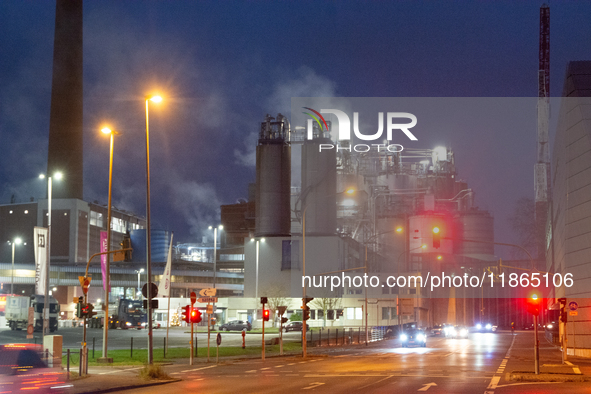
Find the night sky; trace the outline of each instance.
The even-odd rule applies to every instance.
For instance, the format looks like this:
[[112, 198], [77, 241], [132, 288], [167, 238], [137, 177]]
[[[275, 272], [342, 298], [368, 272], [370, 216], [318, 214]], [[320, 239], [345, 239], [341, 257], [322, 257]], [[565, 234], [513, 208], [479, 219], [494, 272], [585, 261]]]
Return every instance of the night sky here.
[[[108, 183], [108, 139], [98, 132], [105, 123], [122, 133], [115, 140], [113, 206], [145, 214], [145, 129], [144, 95], [159, 91], [165, 102], [150, 107], [153, 227], [174, 230], [176, 242], [199, 242], [208, 225], [219, 222], [219, 206], [247, 197], [247, 184], [255, 180], [254, 152], [259, 125], [266, 114], [289, 113], [292, 97], [537, 97], [539, 9], [542, 2], [416, 2], [285, 1], [281, 2], [113, 1], [84, 2], [84, 199], [106, 204]], [[44, 185], [36, 176], [46, 170], [49, 125], [55, 1], [0, 1], [0, 203], [6, 204], [13, 194], [18, 203], [45, 196]], [[536, 153], [535, 106], [528, 115], [534, 121], [532, 129], [506, 126], [511, 139], [486, 132], [444, 129], [434, 138], [422, 139], [420, 148], [448, 145], [455, 151], [459, 175], [475, 190], [477, 206], [491, 211], [495, 218], [496, 241], [516, 242], [507, 219], [520, 197], [533, 197], [533, 167]], [[567, 61], [591, 59], [591, 2], [551, 2], [551, 96], [560, 96]]]

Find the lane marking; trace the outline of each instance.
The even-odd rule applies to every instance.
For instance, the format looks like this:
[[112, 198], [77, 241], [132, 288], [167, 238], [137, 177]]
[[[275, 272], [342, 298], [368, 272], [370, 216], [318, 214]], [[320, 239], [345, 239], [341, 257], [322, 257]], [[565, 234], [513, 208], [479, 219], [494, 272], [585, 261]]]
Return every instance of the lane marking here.
[[275, 366], [275, 368], [280, 368], [285, 366], [283, 365], [277, 365], [279, 366]]
[[381, 382], [390, 378], [394, 376], [392, 375], [390, 375], [382, 379], [372, 383], [366, 385], [361, 387], [358, 388], [360, 389], [365, 388]]
[[253, 373], [257, 371], [255, 370], [251, 370], [249, 371], [245, 371], [245, 373]]
[[318, 382], [314, 382], [316, 383], [311, 383], [311, 386], [303, 388], [304, 390], [309, 389], [313, 389], [320, 386], [325, 384], [326, 383]]
[[497, 388], [507, 387], [521, 385], [540, 384], [550, 384], [561, 383], [565, 383], [563, 382], [525, 382], [521, 383], [517, 383], [501, 385], [498, 385]]
[[[335, 377], [383, 377], [386, 375], [382, 374], [369, 373], [365, 374], [332, 374], [329, 373], [325, 374], [308, 374], [303, 376], [306, 378], [312, 378]], [[430, 375], [408, 374], [397, 374], [396, 377], [411, 377], [434, 378], [448, 378], [457, 379], [456, 375], [449, 376], [443, 375]], [[468, 379], [488, 379], [492, 376], [467, 376], [461, 378]]]
[[271, 369], [271, 367], [268, 367], [264, 368], [259, 369], [262, 371], [262, 370], [266, 370]]
[[217, 365], [214, 365], [210, 366], [199, 368], [193, 369], [188, 371], [193, 371], [207, 369], [217, 367]]
[[494, 390], [499, 382], [501, 378], [500, 376], [494, 376], [491, 381], [488, 387], [486, 388], [489, 390]]
[[573, 370], [575, 374], [582, 374], [582, 373], [578, 367], [573, 367]]

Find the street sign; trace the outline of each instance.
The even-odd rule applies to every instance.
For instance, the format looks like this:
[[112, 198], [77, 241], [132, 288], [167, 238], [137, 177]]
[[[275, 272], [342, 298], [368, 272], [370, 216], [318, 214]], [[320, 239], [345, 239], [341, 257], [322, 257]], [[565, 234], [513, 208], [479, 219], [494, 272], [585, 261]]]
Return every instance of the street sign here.
[[405, 316], [414, 315], [414, 300], [411, 298], [399, 298], [398, 301], [398, 311], [399, 315]]
[[268, 298], [266, 297], [260, 297], [260, 300], [261, 304], [267, 304], [268, 302]]
[[206, 308], [206, 313], [209, 314], [213, 314], [213, 305], [209, 304], [208, 304]]
[[34, 323], [34, 307], [29, 307], [28, 310], [28, 325], [33, 325]]
[[34, 326], [31, 324], [29, 324], [27, 328], [27, 339], [29, 339], [33, 338]]
[[222, 341], [221, 333], [218, 332], [216, 340], [216, 342], [218, 346], [221, 345]]
[[214, 297], [216, 294], [216, 289], [214, 288], [207, 288], [199, 291], [199, 295], [205, 297]]
[[276, 309], [278, 310], [280, 316], [282, 316], [285, 312], [287, 308], [287, 306], [280, 306]]
[[83, 293], [86, 294], [87, 294], [89, 285], [90, 285], [91, 279], [91, 277], [78, 276], [81, 285]]
[[573, 301], [568, 304], [570, 310], [572, 311], [576, 311], [578, 308], [578, 303], [574, 301]]
[[[218, 302], [218, 298], [216, 297], [200, 297], [197, 301], [201, 303], [213, 303]], [[194, 302], [193, 298], [192, 301], [193, 302]]]
[[192, 306], [196, 301], [196, 294], [195, 292], [191, 292], [190, 294], [191, 304]]
[[[158, 286], [154, 283], [150, 283], [151, 287], [150, 290], [150, 294], [151, 298], [155, 298], [157, 296], [158, 292]], [[146, 298], [148, 297], [147, 292], [147, 283], [143, 285], [142, 290], [142, 295]]]
[[571, 316], [578, 316], [578, 311], [570, 311], [569, 314]]
[[116, 252], [112, 254], [112, 261], [115, 262], [124, 261], [125, 259], [125, 251], [116, 251]]

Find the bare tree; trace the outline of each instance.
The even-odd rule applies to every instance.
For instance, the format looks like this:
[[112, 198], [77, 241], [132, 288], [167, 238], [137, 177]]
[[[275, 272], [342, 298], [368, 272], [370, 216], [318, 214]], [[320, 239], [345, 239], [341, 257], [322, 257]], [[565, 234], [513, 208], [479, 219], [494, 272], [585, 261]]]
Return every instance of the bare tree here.
[[276, 311], [281, 306], [286, 306], [289, 308], [291, 304], [291, 299], [288, 294], [284, 287], [277, 285], [270, 285], [265, 288], [264, 294], [266, 294], [268, 303], [268, 307], [272, 314], [273, 328], [277, 320]]
[[[519, 245], [527, 249], [535, 257], [536, 245], [536, 234], [535, 211], [535, 203], [533, 199], [528, 197], [522, 197], [516, 203], [515, 208], [512, 214], [508, 219], [513, 230], [518, 234], [519, 240]], [[515, 250], [510, 253], [516, 257], [524, 257], [524, 252]]]
[[327, 313], [328, 310], [334, 310], [341, 309], [342, 302], [342, 298], [316, 298], [309, 303], [315, 309], [323, 311], [323, 327], [326, 327]]

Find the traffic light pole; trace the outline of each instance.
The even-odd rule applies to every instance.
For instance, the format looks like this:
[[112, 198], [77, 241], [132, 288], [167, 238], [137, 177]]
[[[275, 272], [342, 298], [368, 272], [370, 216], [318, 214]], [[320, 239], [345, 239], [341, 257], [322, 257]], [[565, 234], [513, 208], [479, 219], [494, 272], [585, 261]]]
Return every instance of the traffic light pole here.
[[[194, 365], [194, 361], [193, 356], [194, 358], [193, 352], [194, 354], [194, 346], [193, 341], [194, 331], [193, 324], [191, 321], [190, 325], [191, 325], [190, 344], [190, 365], [192, 366]], [[191, 314], [192, 316], [192, 313]]]
[[[87, 319], [86, 315], [84, 315], [83, 320], [83, 332], [82, 353], [82, 358], [80, 361], [82, 369], [83, 375], [87, 374], [86, 366], [87, 364], [86, 360], [87, 354], [87, 345], [86, 341], [87, 335], [87, 330], [86, 323]], [[84, 297], [84, 305], [88, 304], [87, 303], [87, 295], [85, 292]]]
[[[265, 307], [265, 303], [263, 303], [263, 307], [262, 326], [262, 359], [264, 362], [265, 358], [265, 338], [264, 340], [265, 332], [265, 319], [264, 315]], [[304, 324], [305, 326], [305, 321]]]
[[538, 317], [539, 316], [535, 315], [533, 316], [534, 320], [534, 335], [535, 345], [534, 349], [535, 367], [535, 375], [539, 375], [540, 371], [539, 370], [539, 349], [538, 328]]

